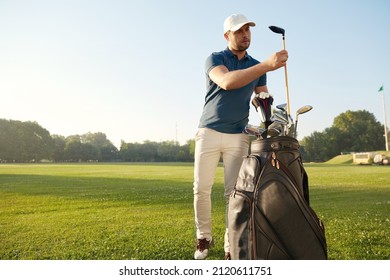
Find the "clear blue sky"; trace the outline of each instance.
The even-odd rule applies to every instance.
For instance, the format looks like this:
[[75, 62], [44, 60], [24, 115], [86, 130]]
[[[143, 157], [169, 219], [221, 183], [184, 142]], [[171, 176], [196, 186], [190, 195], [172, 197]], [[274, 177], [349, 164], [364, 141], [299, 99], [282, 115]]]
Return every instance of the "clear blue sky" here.
[[[282, 38], [268, 29], [269, 25], [282, 26], [286, 31], [286, 46], [289, 53], [288, 69], [291, 109], [293, 113], [302, 105], [311, 104], [315, 109], [299, 118], [299, 138], [331, 126], [334, 118], [347, 110], [365, 109], [374, 114], [377, 120], [383, 123], [382, 98], [377, 89], [384, 84], [388, 119], [390, 115], [390, 2], [386, 0], [339, 1], [259, 1], [200, 0], [194, 1], [162, 0], [95, 0], [87, 1], [65, 0], [61, 1], [43, 0], [0, 0], [0, 89], [1, 103], [0, 118], [37, 122], [52, 133], [65, 136], [90, 132], [103, 132], [118, 147], [121, 140], [132, 142], [176, 140], [183, 144], [194, 136], [202, 109], [205, 92], [204, 61], [211, 52], [223, 50], [226, 46], [222, 28], [224, 19], [232, 13], [243, 13], [258, 25], [252, 28], [252, 42], [248, 53], [260, 61], [282, 48]], [[284, 70], [268, 73], [268, 87], [278, 105], [285, 102]], [[250, 124], [259, 124], [260, 120], [251, 107]]]

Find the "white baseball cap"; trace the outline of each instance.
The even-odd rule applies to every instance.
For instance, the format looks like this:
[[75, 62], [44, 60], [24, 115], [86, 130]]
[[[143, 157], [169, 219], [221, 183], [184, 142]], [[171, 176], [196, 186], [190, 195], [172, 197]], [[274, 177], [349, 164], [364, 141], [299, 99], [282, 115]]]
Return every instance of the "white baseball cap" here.
[[257, 25], [253, 22], [248, 21], [248, 20], [244, 15], [240, 14], [233, 14], [231, 15], [225, 19], [224, 24], [224, 34], [229, 31], [236, 31], [246, 24], [249, 24], [249, 26], [253, 26]]

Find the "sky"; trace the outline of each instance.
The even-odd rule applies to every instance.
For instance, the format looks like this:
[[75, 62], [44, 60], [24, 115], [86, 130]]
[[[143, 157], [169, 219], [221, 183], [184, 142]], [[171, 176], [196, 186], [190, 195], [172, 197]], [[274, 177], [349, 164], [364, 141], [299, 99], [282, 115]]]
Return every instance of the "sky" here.
[[[66, 136], [91, 132], [103, 132], [118, 148], [121, 142], [176, 141], [182, 144], [194, 138], [203, 106], [206, 89], [204, 66], [205, 60], [212, 52], [224, 50], [227, 44], [223, 36], [223, 20], [232, 13], [242, 13], [257, 24], [252, 29], [252, 41], [247, 53], [261, 61], [283, 48], [282, 37], [268, 30], [269, 25], [280, 26], [286, 30], [285, 44], [290, 56], [287, 65], [291, 112], [294, 119], [296, 110], [304, 105], [313, 105], [313, 110], [299, 117], [298, 132], [299, 139], [332, 126], [335, 117], [348, 110], [366, 110], [373, 113], [378, 122], [384, 123], [383, 98], [384, 93], [388, 122], [390, 117], [390, 2], [386, 0], [363, 0], [359, 1], [341, 0], [320, 1], [202, 0], [192, 1], [180, 0], [57, 0], [0, 0], [0, 118], [24, 121], [35, 121], [51, 133]], [[274, 105], [286, 103], [284, 69], [267, 73], [269, 92], [274, 96]], [[260, 119], [252, 106], [248, 123], [259, 125]], [[377, 91], [383, 84], [384, 92]]]

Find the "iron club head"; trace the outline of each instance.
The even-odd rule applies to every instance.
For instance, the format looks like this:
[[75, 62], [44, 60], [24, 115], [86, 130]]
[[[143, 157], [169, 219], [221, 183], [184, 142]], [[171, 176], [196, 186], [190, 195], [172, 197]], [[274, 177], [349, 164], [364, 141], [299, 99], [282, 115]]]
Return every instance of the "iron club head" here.
[[268, 135], [272, 137], [279, 136], [283, 134], [281, 133], [285, 130], [284, 129], [282, 125], [282, 124], [275, 122], [274, 122], [269, 126], [268, 131]]
[[288, 119], [282, 112], [276, 111], [271, 117], [271, 121], [273, 122], [277, 122], [281, 124], [287, 125], [288, 123]]
[[276, 108], [283, 111], [284, 112], [288, 111], [287, 110], [287, 103], [282, 103], [284, 104], [280, 104], [276, 106]]
[[255, 135], [253, 136], [259, 137], [264, 133], [265, 129], [260, 127], [261, 126], [250, 125], [252, 124], [247, 124], [243, 132], [250, 135]]

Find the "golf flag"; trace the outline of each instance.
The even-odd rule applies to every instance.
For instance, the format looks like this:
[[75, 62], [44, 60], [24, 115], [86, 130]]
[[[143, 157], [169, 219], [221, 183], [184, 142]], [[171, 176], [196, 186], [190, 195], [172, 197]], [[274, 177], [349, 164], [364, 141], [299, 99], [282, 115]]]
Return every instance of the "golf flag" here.
[[383, 89], [383, 85], [379, 88], [378, 92], [379, 92], [383, 91], [384, 87]]

